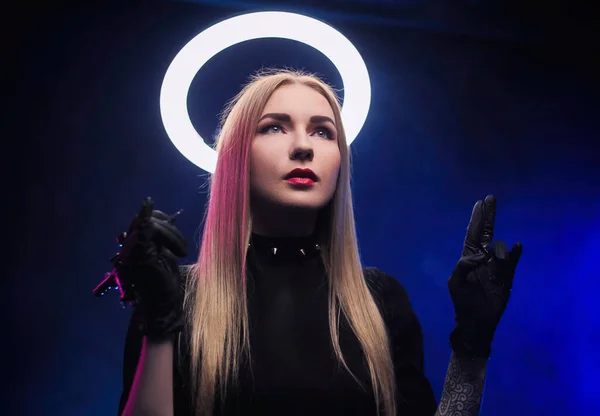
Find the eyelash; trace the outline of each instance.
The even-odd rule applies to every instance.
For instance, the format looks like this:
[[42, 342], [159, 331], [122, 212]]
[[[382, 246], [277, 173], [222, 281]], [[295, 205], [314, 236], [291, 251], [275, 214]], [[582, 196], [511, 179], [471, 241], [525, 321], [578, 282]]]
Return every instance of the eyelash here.
[[[264, 127], [259, 130], [259, 133], [263, 134], [267, 134], [267, 131], [273, 127], [277, 127], [281, 130], [283, 130], [282, 126], [278, 124], [271, 124]], [[330, 140], [334, 138], [334, 136], [332, 132], [329, 128], [322, 126], [316, 128], [316, 130], [320, 130], [325, 131], [326, 134], [328, 139], [330, 139]]]

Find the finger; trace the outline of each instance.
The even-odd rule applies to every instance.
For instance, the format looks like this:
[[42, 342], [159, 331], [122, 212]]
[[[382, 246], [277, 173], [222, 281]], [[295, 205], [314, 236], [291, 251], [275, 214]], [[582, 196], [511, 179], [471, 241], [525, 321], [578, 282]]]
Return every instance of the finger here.
[[187, 254], [185, 238], [177, 228], [168, 222], [156, 220], [151, 220], [151, 223], [156, 233], [155, 236], [155, 240], [158, 245], [165, 247], [179, 257], [185, 257]]
[[155, 210], [153, 211], [152, 216], [154, 218], [172, 223], [174, 223], [176, 219], [183, 211], [183, 209], [176, 212], [176, 213], [172, 215], [168, 215], [161, 211]]
[[509, 251], [507, 246], [502, 240], [498, 240], [493, 243], [491, 250], [494, 256], [498, 261], [503, 262], [507, 261], [509, 258]]
[[169, 217], [168, 221], [173, 224], [174, 222], [175, 224], [176, 218], [185, 210], [181, 209]]
[[149, 219], [152, 215], [154, 203], [151, 198], [152, 197], [147, 197], [142, 204], [142, 205], [139, 211], [138, 216], [139, 219]]
[[506, 267], [508, 268], [505, 279], [505, 286], [509, 293], [512, 288], [516, 270], [516, 267], [522, 252], [522, 245], [519, 243], [515, 243], [510, 251], [507, 252]]
[[467, 230], [462, 252], [462, 256], [473, 255], [479, 253], [480, 243], [480, 238], [483, 226], [483, 201], [479, 200], [474, 206]]
[[170, 216], [161, 211], [157, 210], [153, 210], [151, 215], [153, 216], [151, 217], [159, 220], [168, 221], [170, 217]]
[[520, 258], [522, 253], [522, 243], [518, 242], [514, 244], [512, 248], [508, 254], [509, 260], [510, 265], [511, 263], [511, 270], [514, 275], [515, 271]]
[[488, 195], [485, 199], [483, 205], [483, 213], [484, 217], [483, 222], [483, 231], [481, 237], [481, 244], [484, 250], [487, 251], [489, 250], [492, 243], [496, 213], [496, 198], [492, 195]]
[[464, 256], [459, 259], [451, 276], [452, 277], [461, 281], [466, 280], [471, 272], [485, 263], [486, 257], [487, 256], [483, 253], [472, 255]]
[[154, 234], [156, 237], [156, 242], [162, 245], [179, 245], [180, 243], [185, 241], [185, 238], [181, 232], [172, 224], [166, 221], [153, 220], [151, 220], [151, 224], [154, 230]]
[[171, 251], [167, 248], [165, 247], [161, 247], [160, 250], [160, 255], [163, 257], [173, 261], [176, 261], [177, 256]]
[[490, 276], [490, 280], [497, 284], [506, 285], [510, 286], [510, 276], [509, 251], [507, 245], [501, 240], [496, 240], [491, 247], [492, 256], [489, 257], [488, 261], [492, 263], [491, 268], [492, 272]]

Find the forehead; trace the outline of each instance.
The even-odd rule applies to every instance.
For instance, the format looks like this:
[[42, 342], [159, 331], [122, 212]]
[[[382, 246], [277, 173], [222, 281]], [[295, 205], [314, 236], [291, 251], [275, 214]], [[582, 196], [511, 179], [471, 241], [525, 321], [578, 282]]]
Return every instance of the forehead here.
[[333, 119], [334, 115], [333, 111], [326, 98], [318, 92], [307, 86], [300, 84], [290, 84], [279, 87], [275, 90], [267, 102], [262, 114], [271, 113], [286, 113], [298, 117], [318, 115], [328, 116]]

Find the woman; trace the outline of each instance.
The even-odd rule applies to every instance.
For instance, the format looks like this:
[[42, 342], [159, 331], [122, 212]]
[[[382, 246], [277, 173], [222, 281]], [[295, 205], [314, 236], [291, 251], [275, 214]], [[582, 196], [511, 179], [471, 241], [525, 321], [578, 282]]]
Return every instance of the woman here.
[[350, 188], [349, 156], [337, 98], [332, 89], [315, 76], [287, 70], [258, 74], [227, 107], [217, 143], [218, 163], [214, 172], [198, 262], [180, 270], [175, 258], [185, 256], [185, 240], [173, 224], [175, 219], [155, 210], [148, 199], [130, 227], [116, 263], [123, 299], [132, 299], [136, 306], [126, 341], [123, 394], [119, 413], [128, 415], [247, 414], [270, 415], [389, 415], [478, 414], [486, 365], [494, 332], [507, 303], [521, 247], [518, 243], [510, 252], [502, 241], [491, 245], [496, 200], [491, 196], [475, 205], [461, 257], [448, 283], [456, 311], [456, 327], [451, 336], [452, 356], [439, 409], [424, 373], [421, 326], [400, 283], [377, 269], [363, 269], [358, 254]]

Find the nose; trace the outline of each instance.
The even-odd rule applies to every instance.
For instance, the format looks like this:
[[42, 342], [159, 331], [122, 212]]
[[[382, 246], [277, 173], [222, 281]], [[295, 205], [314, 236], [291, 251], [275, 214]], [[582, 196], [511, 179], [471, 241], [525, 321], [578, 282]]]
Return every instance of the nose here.
[[290, 159], [294, 160], [305, 161], [312, 161], [314, 157], [314, 149], [311, 141], [306, 134], [297, 134], [293, 141], [290, 155]]

